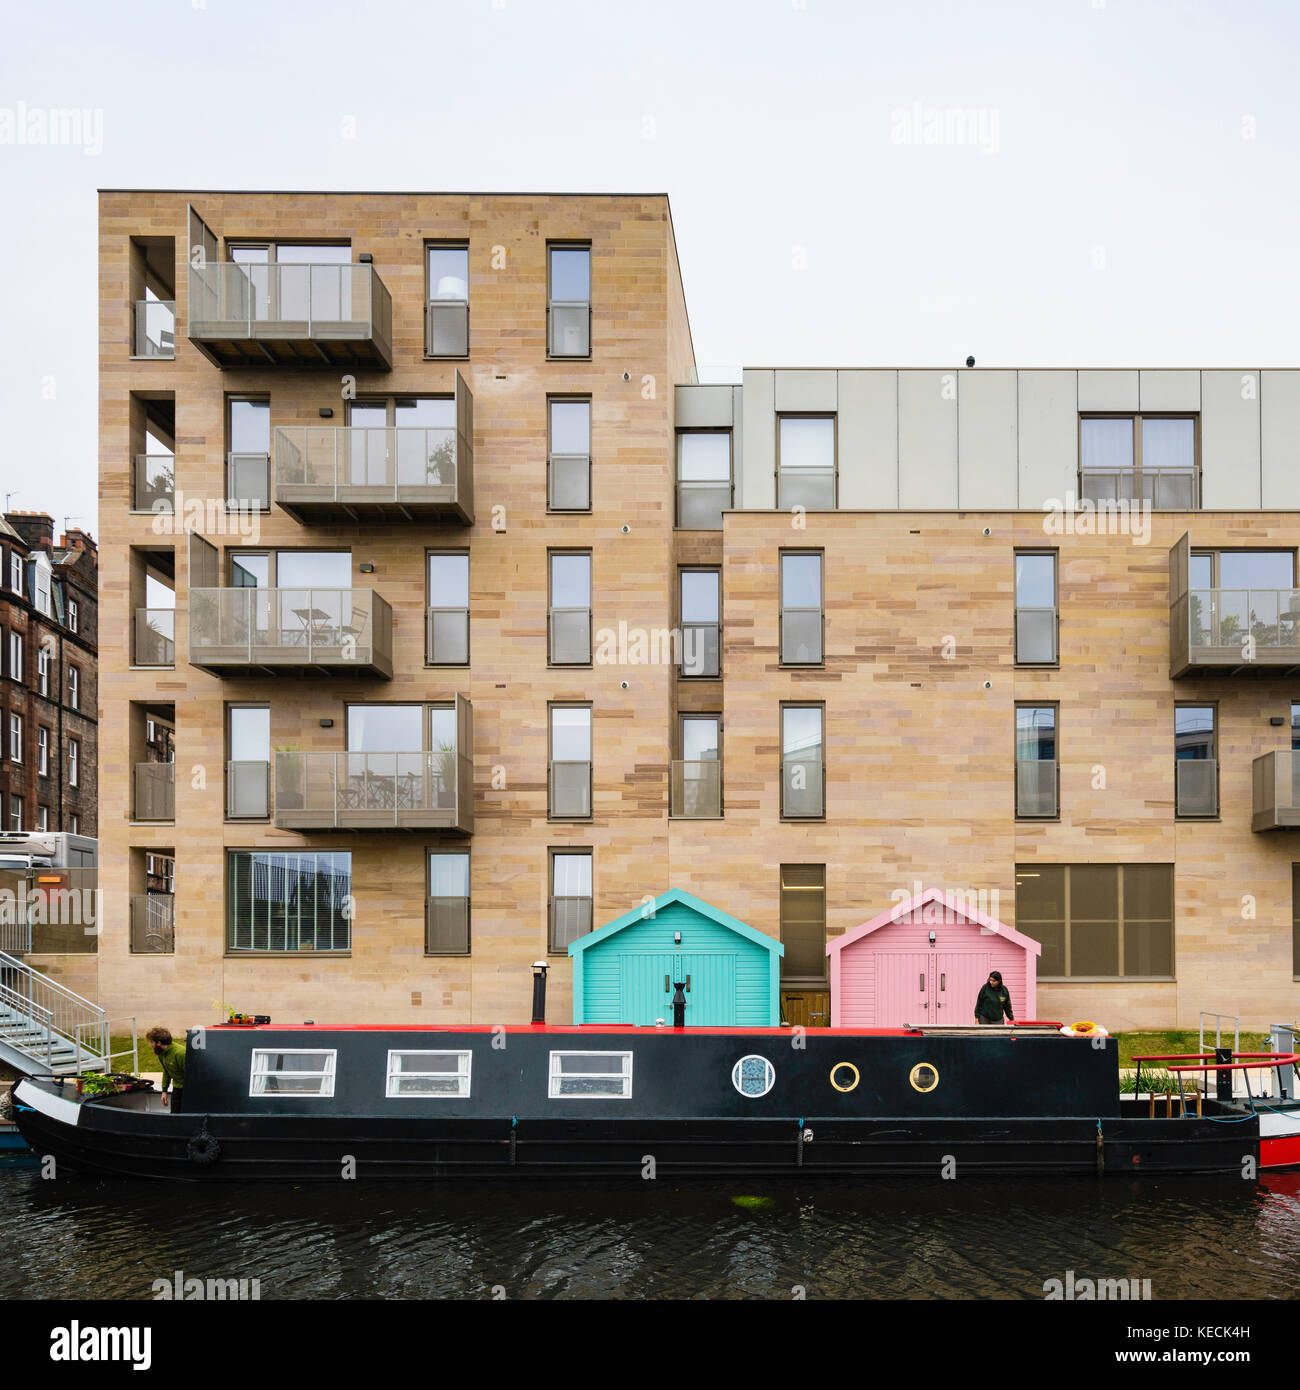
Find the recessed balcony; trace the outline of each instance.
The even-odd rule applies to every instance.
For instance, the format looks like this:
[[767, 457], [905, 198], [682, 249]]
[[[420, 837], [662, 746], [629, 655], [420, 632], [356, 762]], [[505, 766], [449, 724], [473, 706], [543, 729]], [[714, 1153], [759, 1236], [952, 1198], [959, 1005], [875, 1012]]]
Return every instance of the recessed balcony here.
[[392, 298], [371, 263], [225, 262], [212, 260], [189, 268], [188, 337], [219, 367], [282, 365], [298, 368], [389, 370], [392, 365]]
[[130, 951], [134, 954], [172, 954], [174, 950], [174, 894], [138, 894], [131, 897]]
[[1279, 829], [1300, 828], [1300, 751], [1274, 750], [1255, 759], [1252, 766], [1253, 788], [1252, 831], [1259, 832]]
[[323, 673], [374, 676], [389, 680], [392, 675], [392, 612], [387, 602], [371, 590], [248, 588], [192, 588], [189, 607], [190, 665], [225, 677]]
[[134, 779], [133, 819], [138, 822], [172, 822], [175, 818], [175, 762], [145, 762], [134, 764]]

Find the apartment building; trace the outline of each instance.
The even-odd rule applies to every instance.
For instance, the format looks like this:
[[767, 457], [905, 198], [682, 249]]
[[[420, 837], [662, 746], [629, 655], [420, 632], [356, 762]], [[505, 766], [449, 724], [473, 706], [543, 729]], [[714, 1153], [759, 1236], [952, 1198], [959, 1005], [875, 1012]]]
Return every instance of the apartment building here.
[[[1040, 946], [1037, 1013], [1127, 1026], [1194, 1025], [1205, 1008], [1260, 1022], [1291, 1017], [1297, 992], [1293, 878], [1300, 813], [1292, 747], [1300, 642], [1295, 554], [1300, 503], [1300, 373], [1284, 370], [747, 369], [720, 385], [698, 380], [666, 196], [101, 193], [101, 420], [105, 742], [100, 997], [112, 1011], [193, 1023], [223, 1004], [292, 1019], [512, 1022], [527, 1016], [532, 960], [550, 961], [552, 1018], [571, 1011], [569, 945], [674, 887], [781, 941], [781, 1012], [794, 1021], [826, 1018], [826, 944], [921, 886], [973, 893]], [[150, 756], [150, 730], [166, 729], [174, 760]]]
[[97, 552], [95, 541], [86, 532], [71, 528], [55, 542], [54, 519], [42, 512], [10, 511], [0, 522], [0, 830], [68, 832], [94, 837], [97, 832]]

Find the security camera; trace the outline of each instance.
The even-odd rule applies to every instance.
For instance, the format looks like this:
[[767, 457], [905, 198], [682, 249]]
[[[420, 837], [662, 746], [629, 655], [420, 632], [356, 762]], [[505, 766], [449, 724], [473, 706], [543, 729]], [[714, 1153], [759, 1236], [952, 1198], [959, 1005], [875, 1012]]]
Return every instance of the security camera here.
[[630, 687], [630, 683], [625, 680], [620, 683], [620, 688], [623, 690], [628, 690]]
[[624, 534], [630, 534], [630, 525], [624, 524], [621, 528], [621, 532]]
[[629, 372], [625, 371], [622, 378], [624, 382], [629, 382], [631, 379], [631, 375]]
[[985, 680], [983, 688], [986, 690], [990, 690], [992, 687], [991, 681]]
[[986, 537], [991, 536], [991, 528], [987, 527], [984, 527], [982, 533]]

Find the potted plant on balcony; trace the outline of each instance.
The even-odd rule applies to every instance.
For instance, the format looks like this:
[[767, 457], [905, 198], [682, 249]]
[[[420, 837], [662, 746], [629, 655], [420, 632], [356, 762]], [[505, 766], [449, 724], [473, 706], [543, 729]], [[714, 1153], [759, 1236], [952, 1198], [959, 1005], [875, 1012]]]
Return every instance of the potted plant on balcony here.
[[235, 1026], [255, 1026], [256, 1019], [253, 1015], [229, 1007], [227, 1020], [228, 1024]]

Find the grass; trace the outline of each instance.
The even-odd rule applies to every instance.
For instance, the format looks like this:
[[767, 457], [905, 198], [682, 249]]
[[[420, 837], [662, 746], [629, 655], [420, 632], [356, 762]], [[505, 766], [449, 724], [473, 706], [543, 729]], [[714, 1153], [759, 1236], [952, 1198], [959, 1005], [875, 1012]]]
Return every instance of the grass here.
[[150, 1044], [141, 1035], [137, 1040], [137, 1051], [135, 1061], [133, 1065], [130, 1057], [131, 1039], [129, 1035], [119, 1036], [115, 1035], [110, 1038], [110, 1049], [115, 1055], [112, 1064], [115, 1071], [139, 1075], [145, 1072], [156, 1073], [161, 1069], [158, 1059]]
[[[1132, 1067], [1135, 1054], [1140, 1056], [1195, 1053], [1202, 1050], [1199, 1045], [1199, 1034], [1197, 1030], [1173, 1030], [1169, 1031], [1142, 1031], [1115, 1034], [1119, 1045], [1119, 1066]], [[1240, 1050], [1246, 1052], [1260, 1052], [1268, 1037], [1267, 1033], [1243, 1031], [1240, 1036]], [[1208, 1033], [1204, 1051], [1213, 1051], [1214, 1045], [1213, 1033]], [[1224, 1045], [1234, 1046], [1234, 1035], [1229, 1031], [1223, 1035]]]

